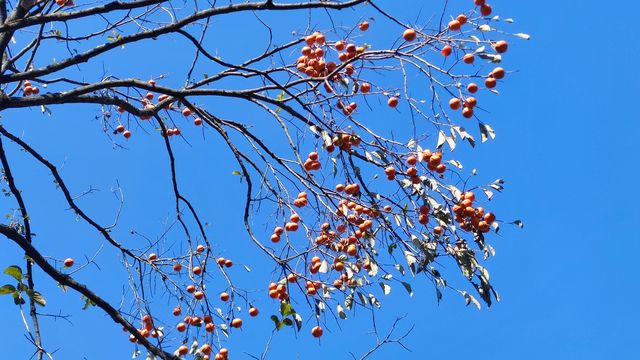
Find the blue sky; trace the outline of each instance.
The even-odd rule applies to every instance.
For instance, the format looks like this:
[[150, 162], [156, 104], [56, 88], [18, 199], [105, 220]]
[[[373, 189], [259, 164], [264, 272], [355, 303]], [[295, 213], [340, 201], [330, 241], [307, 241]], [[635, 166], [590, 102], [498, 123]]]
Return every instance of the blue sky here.
[[[640, 2], [620, 1], [605, 7], [601, 2], [516, 1], [496, 0], [491, 2], [499, 15], [516, 19], [506, 30], [532, 34], [531, 41], [513, 39], [504, 66], [513, 72], [500, 87], [501, 96], [487, 100], [491, 125], [497, 132], [497, 138], [470, 151], [465, 144], [455, 151], [484, 177], [506, 179], [506, 191], [490, 203], [498, 214], [525, 222], [523, 231], [507, 226], [492, 241], [498, 253], [487, 265], [503, 301], [490, 308], [465, 307], [462, 298], [449, 291], [438, 306], [432, 286], [424, 278], [415, 278], [413, 299], [397, 286], [388, 297], [380, 297], [384, 309], [375, 313], [379, 331], [384, 334], [397, 315], [407, 315], [398, 326], [398, 333], [414, 328], [404, 342], [410, 353], [393, 344], [383, 347], [372, 358], [398, 357], [405, 359], [438, 358], [517, 359], [626, 359], [639, 357], [637, 327], [640, 316], [633, 303], [639, 293], [632, 273], [639, 249], [640, 231], [634, 225], [640, 218], [640, 210], [631, 200], [636, 189], [639, 127], [634, 100], [640, 74], [636, 63], [640, 50], [635, 44], [640, 32], [634, 25]], [[143, 239], [129, 234], [130, 228], [152, 237], [171, 226], [173, 208], [166, 157], [160, 138], [137, 129], [125, 149], [114, 149], [101, 129], [97, 107], [80, 105], [65, 109], [53, 107], [54, 115], [46, 118], [36, 109], [2, 112], [2, 123], [28, 141], [61, 167], [69, 185], [77, 194], [93, 186], [100, 190], [79, 202], [104, 224], [111, 222], [119, 203], [109, 190], [119, 181], [127, 201], [116, 234], [130, 246], [144, 247]], [[232, 271], [251, 291], [262, 316], [246, 321], [242, 331], [233, 335], [228, 344], [236, 359], [247, 358], [242, 352], [260, 354], [273, 325], [268, 316], [274, 306], [262, 292], [271, 266], [259, 257], [245, 234], [241, 220], [243, 185], [230, 173], [237, 168], [214, 134], [187, 128], [190, 144], [174, 141], [179, 173], [186, 193], [205, 216], [216, 251], [254, 269], [248, 274], [237, 265]], [[91, 256], [100, 249], [101, 239], [67, 210], [61, 196], [53, 191], [52, 178], [13, 146], [9, 146], [15, 174], [31, 210], [36, 241], [45, 254], [58, 258]], [[59, 349], [57, 359], [100, 359], [127, 358], [134, 350], [121, 330], [97, 309], [81, 310], [80, 294], [64, 294], [38, 271], [36, 281], [48, 301], [47, 312], [69, 314], [71, 323], [44, 318], [45, 346]], [[305, 359], [323, 356], [344, 359], [348, 351], [361, 355], [376, 343], [371, 334], [371, 314], [360, 309], [345, 322], [328, 321], [326, 334], [319, 343], [308, 335], [309, 322], [300, 335], [284, 330], [273, 337], [269, 358]], [[116, 253], [106, 247], [96, 257], [100, 270], [91, 266], [76, 276], [116, 303], [125, 288]], [[219, 32], [228, 34], [233, 29], [243, 41], [231, 43], [227, 37], [211, 35], [225, 60], [249, 56], [263, 34], [252, 16], [240, 21], [220, 19]], [[191, 53], [183, 53], [178, 43], [177, 51], [89, 64], [118, 73], [133, 69], [143, 80], [167, 69], [167, 63], [186, 61]], [[5, 324], [0, 330], [4, 353], [18, 359], [28, 358], [32, 349], [24, 338], [19, 314], [8, 297], [0, 299], [0, 313]], [[428, 20], [433, 9], [419, 0], [410, 0], [393, 12], [401, 20], [418, 23]], [[396, 37], [397, 28], [375, 18], [365, 40], [375, 45]], [[292, 30], [303, 30], [306, 22], [270, 14], [282, 39], [290, 40]], [[13, 244], [4, 241], [0, 253], [0, 267], [12, 264], [21, 256]], [[219, 111], [248, 118], [260, 114], [246, 108], [225, 108]], [[373, 10], [361, 6], [361, 12], [341, 14], [337, 21], [374, 15]], [[130, 50], [140, 55], [156, 47], [152, 42]], [[395, 114], [385, 109], [370, 121], [378, 123]], [[3, 210], [15, 207], [12, 198], [2, 198]], [[463, 8], [460, 1], [452, 1], [451, 15]], [[157, 304], [173, 305], [160, 295]], [[312, 25], [322, 28], [322, 16]], [[184, 81], [177, 75], [167, 81]], [[178, 251], [177, 245], [162, 251]], [[422, 10], [416, 22], [416, 9]]]

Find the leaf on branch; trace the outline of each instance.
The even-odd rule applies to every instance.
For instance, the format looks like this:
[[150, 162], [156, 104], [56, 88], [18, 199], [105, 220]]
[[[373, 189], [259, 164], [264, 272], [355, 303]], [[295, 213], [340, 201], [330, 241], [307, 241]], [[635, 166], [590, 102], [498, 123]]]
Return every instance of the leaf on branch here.
[[517, 226], [522, 229], [524, 226], [523, 222], [520, 220], [515, 220], [510, 224], [513, 224]]
[[362, 305], [365, 306], [369, 304], [368, 299], [363, 293], [359, 292], [357, 292], [359, 299]]
[[488, 200], [491, 200], [494, 194], [493, 193], [493, 192], [487, 189], [483, 188], [482, 190], [487, 197]]
[[417, 260], [416, 256], [411, 252], [406, 250], [405, 249], [404, 254], [405, 258], [410, 269], [412, 274], [415, 275], [417, 270], [416, 268]]
[[34, 291], [28, 290], [26, 293], [34, 302], [41, 306], [46, 306], [46, 301], [42, 295], [42, 294], [37, 291]]
[[410, 284], [406, 282], [401, 282], [404, 287], [408, 293], [410, 297], [413, 297], [413, 293], [412, 288]]
[[494, 182], [489, 185], [492, 188], [498, 191], [502, 191], [504, 188], [503, 183], [504, 185], [504, 180], [502, 179], [496, 179]]
[[438, 138], [436, 148], [439, 149], [442, 147], [447, 140], [447, 137], [445, 133], [441, 130], [440, 129], [438, 136]]
[[25, 300], [21, 297], [19, 293], [17, 291], [12, 294], [14, 302], [14, 304], [18, 305], [22, 305], [25, 304]]
[[20, 267], [16, 265], [11, 265], [4, 270], [4, 274], [6, 274], [12, 277], [18, 281], [19, 282], [23, 281], [22, 280], [23, 275], [22, 271]]
[[297, 331], [300, 331], [302, 327], [303, 320], [300, 314], [296, 313], [294, 313], [293, 316], [296, 325]]
[[525, 40], [530, 40], [530, 35], [525, 33], [518, 33], [514, 34], [514, 35]]
[[478, 56], [479, 57], [482, 59], [491, 61], [493, 63], [500, 63], [502, 59], [501, 55], [497, 54], [481, 53], [479, 53]]
[[466, 304], [467, 306], [472, 303], [480, 310], [481, 308], [481, 304], [473, 296], [464, 291], [459, 292], [462, 294], [466, 302]]
[[385, 283], [381, 282], [379, 283], [383, 291], [384, 295], [389, 295], [391, 291], [391, 286]]
[[354, 299], [353, 294], [349, 294], [345, 299], [345, 307], [349, 310], [351, 310], [353, 307]]
[[318, 272], [326, 274], [329, 270], [329, 265], [327, 261], [325, 260], [323, 260], [319, 269]]
[[0, 295], [10, 294], [16, 292], [16, 288], [13, 285], [7, 284], [0, 287]]
[[371, 302], [372, 305], [375, 305], [378, 309], [381, 308], [381, 304], [380, 303], [377, 299], [373, 294], [369, 294], [369, 298]]
[[479, 122], [479, 126], [481, 134], [481, 140], [483, 143], [487, 141], [489, 139], [487, 138], [495, 139], [495, 132], [488, 124], [480, 123]]
[[281, 315], [285, 317], [291, 315], [293, 312], [293, 310], [290, 304], [288, 303], [281, 303], [280, 311]]
[[337, 304], [336, 309], [341, 320], [342, 319], [346, 319], [347, 317], [347, 316], [342, 305], [341, 304]]

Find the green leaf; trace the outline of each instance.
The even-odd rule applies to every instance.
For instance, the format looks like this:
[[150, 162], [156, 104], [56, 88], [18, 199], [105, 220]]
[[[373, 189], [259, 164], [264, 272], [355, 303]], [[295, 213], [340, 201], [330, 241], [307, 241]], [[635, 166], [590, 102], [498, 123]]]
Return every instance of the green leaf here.
[[18, 281], [21, 282], [23, 275], [22, 271], [20, 267], [16, 265], [14, 265], [7, 267], [4, 271], [4, 273], [10, 276], [11, 276]]
[[7, 284], [1, 287], [0, 288], [0, 295], [10, 294], [15, 292], [16, 290], [14, 286], [9, 284]]
[[281, 315], [285, 317], [290, 315], [294, 312], [290, 304], [286, 303], [281, 303], [281, 306], [280, 311]]
[[86, 310], [90, 307], [88, 306], [96, 306], [96, 304], [88, 298], [84, 296], [81, 298], [85, 300], [85, 303], [82, 309], [82, 310]]

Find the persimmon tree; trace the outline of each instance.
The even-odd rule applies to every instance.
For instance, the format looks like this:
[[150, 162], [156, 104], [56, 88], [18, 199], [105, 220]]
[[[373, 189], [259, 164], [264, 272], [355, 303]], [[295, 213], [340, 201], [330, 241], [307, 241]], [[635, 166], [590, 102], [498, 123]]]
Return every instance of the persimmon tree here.
[[[83, 295], [84, 303], [106, 313], [149, 358], [227, 359], [226, 337], [243, 335], [234, 329], [249, 325], [251, 316], [271, 316], [276, 330], [288, 326], [320, 338], [326, 321], [340, 321], [355, 307], [380, 308], [379, 298], [396, 286], [411, 293], [415, 287], [432, 286], [438, 302], [447, 293], [459, 294], [469, 304], [491, 303], [499, 299], [484, 264], [495, 252], [490, 242], [504, 220], [492, 212], [489, 200], [504, 188], [502, 179], [483, 184], [455, 157], [454, 148], [462, 143], [470, 147], [495, 137], [483, 104], [510, 75], [500, 64], [512, 40], [527, 39], [529, 35], [504, 31], [511, 21], [495, 15], [491, 5], [482, 0], [459, 1], [466, 10], [451, 12], [446, 0], [426, 23], [407, 23], [393, 14], [402, 3], [373, 0], [238, 1], [186, 2], [151, 0], [76, 3], [72, 0], [1, 0], [0, 5], [0, 48], [2, 52], [0, 150], [3, 190], [13, 203], [2, 207], [9, 215], [0, 232], [26, 254], [26, 262], [6, 265], [7, 282], [0, 291], [18, 305], [38, 359], [53, 358], [41, 329], [40, 306], [62, 294], [42, 294], [35, 280], [54, 283]], [[144, 247], [130, 245], [126, 232], [118, 233], [118, 222], [103, 224], [91, 214], [101, 204], [78, 200], [78, 190], [69, 185], [58, 166], [48, 160], [47, 149], [35, 148], [20, 125], [36, 115], [45, 117], [62, 106], [86, 109], [88, 104], [99, 110], [100, 129], [118, 151], [150, 143], [162, 143], [172, 181], [167, 185], [174, 197], [172, 212], [180, 236], [162, 237]], [[129, 275], [120, 280], [132, 289], [115, 304], [74, 276], [95, 260], [89, 257], [82, 261], [43, 253], [34, 234], [47, 222], [29, 215], [29, 195], [23, 193], [6, 146], [15, 146], [56, 180], [50, 191], [60, 192], [81, 226], [88, 226], [121, 256], [120, 263]], [[200, 212], [181, 189], [194, 185], [179, 179], [177, 142], [214, 142], [224, 144], [237, 163], [231, 167], [247, 190], [236, 199], [244, 204], [244, 211], [236, 215], [247, 231], [234, 237], [250, 240], [261, 256], [241, 261], [272, 262], [272, 274], [253, 274], [254, 285], [235, 281], [233, 254], [220, 255], [221, 240], [212, 241]], [[215, 19], [253, 13], [268, 35], [268, 43], [238, 44], [238, 54], [220, 54], [210, 33]], [[152, 78], [138, 78], [135, 68], [110, 73], [109, 64], [127, 61], [130, 51], [140, 44], [158, 51], [147, 59], [166, 70]], [[261, 16], [281, 12], [306, 20], [283, 33], [275, 30]], [[369, 37], [382, 23], [395, 31], [390, 44], [370, 43]], [[250, 119], [227, 117], [222, 108], [228, 103], [260, 113]], [[193, 53], [190, 62], [174, 61], [170, 52], [176, 42]], [[445, 279], [456, 276], [467, 280], [467, 287], [456, 288]], [[97, 61], [103, 64], [104, 74], [84, 71]], [[158, 296], [172, 303], [172, 311], [152, 300]], [[369, 121], [373, 113], [384, 113], [385, 121]], [[41, 110], [42, 114], [15, 112], [27, 108]], [[351, 22], [332, 20], [339, 14]]]

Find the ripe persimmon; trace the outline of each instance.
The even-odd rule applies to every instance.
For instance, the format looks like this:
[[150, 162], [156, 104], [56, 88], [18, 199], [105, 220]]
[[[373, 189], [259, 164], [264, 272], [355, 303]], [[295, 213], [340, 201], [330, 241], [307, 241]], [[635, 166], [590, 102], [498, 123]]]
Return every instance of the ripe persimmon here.
[[410, 42], [415, 40], [417, 36], [417, 34], [415, 30], [411, 28], [407, 29], [403, 32], [403, 37], [405, 41]]
[[467, 54], [463, 56], [463, 62], [467, 64], [472, 64], [474, 62], [475, 58], [476, 57], [472, 54]]
[[448, 28], [453, 31], [456, 31], [460, 29], [461, 27], [461, 23], [457, 20], [451, 20], [448, 24]]
[[484, 219], [488, 224], [492, 224], [495, 221], [496, 217], [494, 213], [489, 212], [484, 215]]
[[443, 47], [441, 51], [441, 54], [446, 57], [450, 56], [453, 50], [453, 48], [449, 45], [447, 45]]
[[493, 46], [497, 53], [502, 53], [506, 52], [508, 48], [508, 44], [507, 41], [503, 40], [502, 40], [495, 42]]
[[220, 300], [225, 302], [229, 300], [230, 296], [227, 292], [223, 292], [219, 295], [220, 299]]
[[465, 99], [464, 106], [470, 108], [474, 108], [477, 104], [477, 99], [474, 97], [469, 97]]
[[63, 263], [64, 263], [64, 266], [68, 268], [73, 266], [74, 264], [74, 259], [70, 258], [66, 258], [68, 259], [65, 259]]
[[468, 20], [467, 16], [463, 14], [461, 14], [456, 17], [456, 20], [462, 25], [466, 24]]
[[186, 329], [186, 324], [182, 322], [180, 323], [176, 326], [176, 329], [180, 332], [184, 332]]
[[449, 102], [449, 106], [452, 110], [456, 110], [460, 109], [461, 105], [461, 103], [460, 99], [456, 98], [451, 98]]
[[467, 91], [472, 94], [477, 92], [479, 88], [478, 89], [478, 85], [474, 83], [471, 83], [467, 85]]
[[485, 4], [481, 6], [480, 11], [482, 16], [489, 16], [492, 12], [492, 8], [489, 4]]
[[179, 347], [177, 352], [181, 355], [185, 355], [188, 354], [189, 350], [187, 346], [183, 345]]
[[489, 77], [485, 79], [485, 87], [490, 89], [496, 87], [497, 83], [496, 79], [492, 77]]
[[320, 326], [316, 326], [312, 328], [311, 331], [312, 336], [318, 338], [322, 336], [323, 334], [323, 330]]
[[231, 326], [235, 328], [239, 328], [241, 327], [243, 323], [241, 319], [239, 318], [234, 318], [231, 322]]
[[130, 138], [132, 134], [131, 131], [127, 130], [126, 129], [123, 133], [123, 135], [126, 139]]
[[462, 113], [463, 117], [467, 118], [471, 118], [473, 115], [473, 109], [468, 107], [464, 107], [462, 111]]
[[251, 317], [255, 317], [257, 316], [259, 312], [257, 308], [255, 307], [250, 307], [248, 312]]
[[505, 74], [505, 70], [501, 67], [497, 67], [491, 72], [491, 76], [496, 79], [500, 79], [504, 78]]
[[360, 92], [365, 94], [369, 92], [371, 89], [371, 85], [369, 83], [365, 82], [359, 85], [361, 86], [359, 88]]
[[148, 259], [149, 261], [153, 261], [157, 260], [157, 255], [156, 253], [152, 253], [148, 255]]
[[363, 22], [358, 25], [360, 26], [358, 26], [361, 31], [365, 31], [368, 30], [369, 26], [369, 23], [367, 21], [363, 21]]
[[192, 110], [189, 108], [184, 108], [182, 111], [182, 115], [186, 117], [190, 116], [192, 114]]

